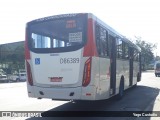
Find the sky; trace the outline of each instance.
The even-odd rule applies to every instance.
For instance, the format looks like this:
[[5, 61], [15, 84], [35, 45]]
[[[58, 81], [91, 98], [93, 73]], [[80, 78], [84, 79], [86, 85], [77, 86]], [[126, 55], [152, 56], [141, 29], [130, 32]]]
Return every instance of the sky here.
[[0, 0], [0, 44], [22, 41], [25, 39], [25, 27], [27, 22], [35, 19], [55, 15], [59, 14], [76, 13], [81, 13], [87, 12], [92, 13], [95, 15], [118, 32], [126, 37], [134, 40], [136, 36], [141, 38], [148, 43], [156, 44], [158, 48], [154, 50], [153, 53], [160, 56], [160, 9], [159, 4], [160, 6], [160, 0], [78, 0], [80, 1], [74, 0]]

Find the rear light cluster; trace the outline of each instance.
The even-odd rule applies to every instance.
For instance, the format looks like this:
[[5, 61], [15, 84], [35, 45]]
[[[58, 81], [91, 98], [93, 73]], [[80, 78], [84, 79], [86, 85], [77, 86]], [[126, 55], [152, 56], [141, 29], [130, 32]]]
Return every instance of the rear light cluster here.
[[85, 87], [90, 83], [91, 77], [91, 63], [92, 61], [91, 56], [85, 63], [84, 69], [83, 78], [82, 86]]
[[27, 73], [28, 82], [32, 87], [33, 85], [33, 80], [31, 70], [30, 64], [26, 61]]

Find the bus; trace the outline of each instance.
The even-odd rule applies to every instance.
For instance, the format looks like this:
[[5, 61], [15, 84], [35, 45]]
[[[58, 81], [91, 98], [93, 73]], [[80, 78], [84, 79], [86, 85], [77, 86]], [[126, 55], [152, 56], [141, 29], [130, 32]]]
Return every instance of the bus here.
[[40, 99], [45, 98], [56, 100], [81, 101], [87, 101], [104, 100], [116, 95], [120, 98], [124, 95], [125, 90], [134, 86], [141, 80], [141, 64], [140, 60], [141, 55], [141, 51], [139, 47], [122, 35], [117, 32], [94, 15], [91, 13], [74, 13], [70, 14], [63, 14], [51, 16], [33, 20], [26, 23], [25, 51], [25, 62], [27, 74], [27, 84], [28, 96], [31, 97]]

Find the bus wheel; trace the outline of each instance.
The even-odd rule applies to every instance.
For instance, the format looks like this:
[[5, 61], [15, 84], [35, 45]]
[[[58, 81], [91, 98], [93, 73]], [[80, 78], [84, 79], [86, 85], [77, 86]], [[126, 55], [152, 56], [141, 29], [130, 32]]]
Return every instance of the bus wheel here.
[[118, 96], [118, 100], [122, 99], [122, 98], [124, 95], [124, 79], [123, 76], [120, 82], [119, 91]]

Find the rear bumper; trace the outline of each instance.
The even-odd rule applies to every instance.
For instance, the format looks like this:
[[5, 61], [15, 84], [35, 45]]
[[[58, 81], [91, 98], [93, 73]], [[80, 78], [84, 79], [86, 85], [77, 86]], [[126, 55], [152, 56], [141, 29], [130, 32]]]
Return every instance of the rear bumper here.
[[33, 86], [34, 90], [35, 91], [31, 91], [34, 92], [34, 96], [30, 95], [33, 97], [40, 98], [47, 98], [54, 99], [65, 100], [80, 99], [81, 95], [80, 97], [81, 93], [80, 95], [81, 91], [81, 87], [73, 88], [48, 88]]
[[[85, 87], [83, 90], [83, 87], [67, 88], [47, 88], [35, 86], [29, 86], [28, 84], [28, 95], [29, 97], [40, 98], [47, 98], [55, 100], [95, 100], [95, 87], [93, 86], [88, 86], [86, 91]], [[86, 93], [91, 93], [91, 95], [89, 96], [86, 95]]]

